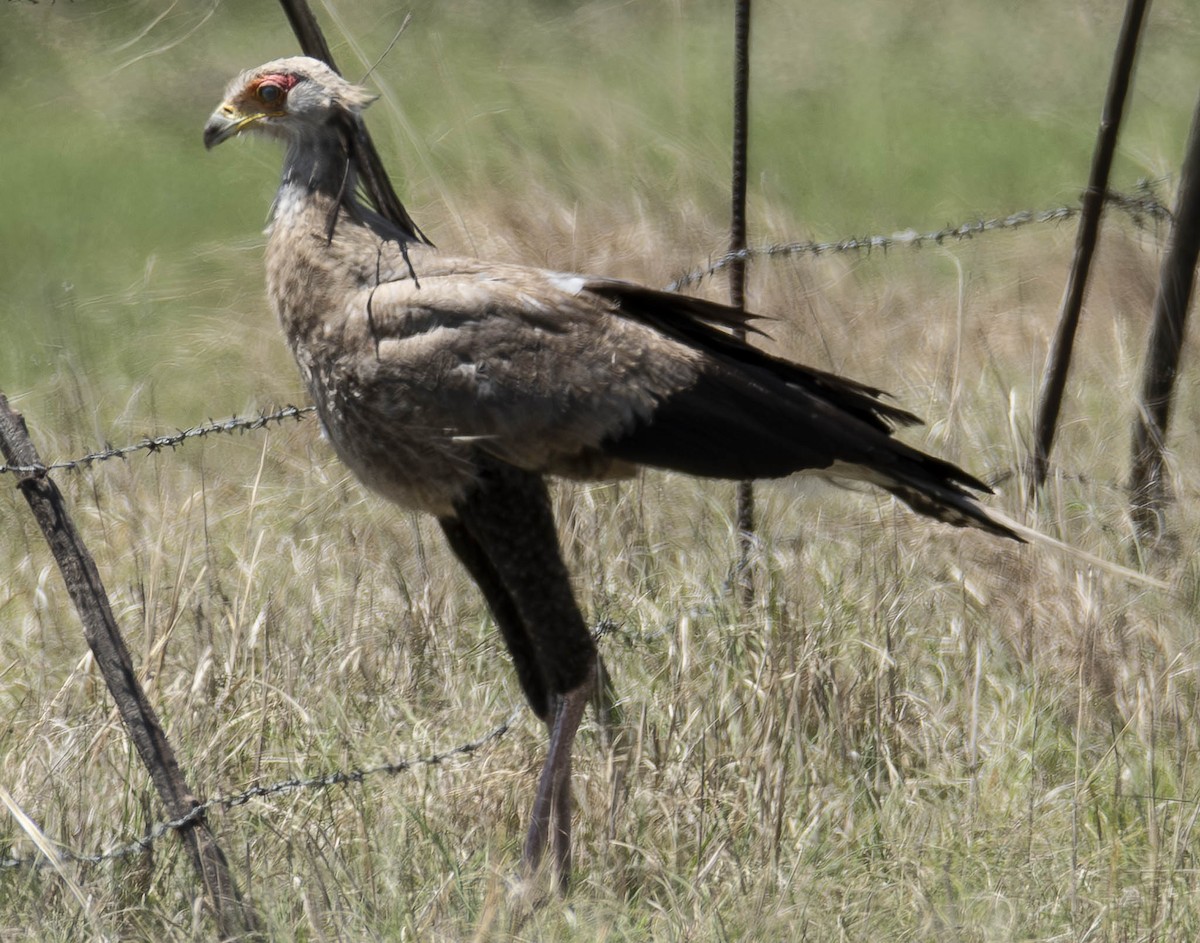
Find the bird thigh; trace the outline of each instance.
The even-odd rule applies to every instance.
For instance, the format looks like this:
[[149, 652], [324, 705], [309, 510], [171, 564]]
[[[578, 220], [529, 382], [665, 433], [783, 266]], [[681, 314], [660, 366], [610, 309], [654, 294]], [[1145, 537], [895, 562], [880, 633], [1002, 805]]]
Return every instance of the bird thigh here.
[[[504, 634], [528, 696], [534, 677], [540, 678], [546, 695], [552, 697], [575, 689], [591, 678], [596, 650], [572, 592], [569, 575], [562, 558], [546, 484], [539, 475], [481, 457], [475, 488], [455, 504], [455, 520], [475, 546], [465, 554], [479, 553], [488, 564], [468, 560], [446, 523], [442, 524], [456, 552], [477, 579]], [[533, 704], [535, 710], [544, 715], [550, 703]]]

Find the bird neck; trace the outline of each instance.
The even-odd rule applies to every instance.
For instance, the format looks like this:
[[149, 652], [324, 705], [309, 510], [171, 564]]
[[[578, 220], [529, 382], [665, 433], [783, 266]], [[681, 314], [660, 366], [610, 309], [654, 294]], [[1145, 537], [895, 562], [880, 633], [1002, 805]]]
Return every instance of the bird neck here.
[[[290, 141], [285, 157], [280, 186], [280, 196], [292, 190], [311, 196], [319, 194], [349, 208], [354, 201], [355, 183], [355, 171], [348, 140], [342, 129], [328, 125]], [[277, 198], [275, 212], [280, 211], [280, 202]]]
[[357, 193], [359, 158], [356, 149], [352, 119], [333, 122], [311, 129], [290, 141], [285, 156], [280, 186], [272, 208], [273, 225], [283, 217], [320, 203], [329, 208], [329, 238], [337, 222], [339, 211], [344, 211], [345, 217], [370, 230], [381, 239], [403, 245], [432, 245], [416, 225], [393, 192], [383, 212], [370, 208], [359, 200]]
[[268, 291], [294, 350], [303, 363], [329, 347], [329, 337], [337, 335], [354, 305], [346, 306], [360, 290], [373, 288], [386, 281], [413, 276], [407, 246], [416, 239], [359, 201], [355, 193], [357, 163], [350, 137], [335, 126], [326, 126], [289, 142], [279, 188], [272, 207], [266, 251]]

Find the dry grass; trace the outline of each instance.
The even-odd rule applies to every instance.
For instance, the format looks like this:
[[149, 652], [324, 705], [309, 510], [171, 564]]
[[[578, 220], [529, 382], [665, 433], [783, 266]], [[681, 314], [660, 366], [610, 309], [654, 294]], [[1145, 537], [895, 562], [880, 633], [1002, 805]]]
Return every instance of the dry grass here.
[[[1197, 393], [1189, 380], [1180, 387], [1169, 541], [1139, 547], [1124, 512], [1127, 427], [1160, 246], [1124, 224], [1106, 236], [1089, 302], [1050, 488], [1028, 508], [1014, 479], [1070, 253], [1072, 229], [1037, 228], [932, 250], [755, 266], [751, 294], [781, 351], [882, 385], [931, 422], [906, 438], [1003, 484], [997, 508], [1085, 551], [1168, 581], [1166, 592], [1108, 574], [1067, 553], [1006, 544], [919, 520], [887, 499], [794, 480], [761, 487], [756, 603], [742, 612], [729, 590], [732, 486], [650, 473], [634, 482], [556, 488], [563, 542], [586, 613], [615, 627], [600, 643], [621, 700], [620, 748], [609, 749], [589, 716], [577, 749], [578, 888], [533, 912], [507, 896], [544, 734], [529, 715], [481, 755], [347, 787], [284, 794], [213, 816], [217, 835], [276, 939], [475, 940], [1191, 940], [1197, 937], [1197, 603]], [[289, 778], [427, 754], [478, 738], [521, 708], [521, 696], [481, 601], [429, 522], [364, 496], [307, 422], [58, 476], [101, 571], [148, 691], [198, 792], [212, 796]], [[253, 390], [251, 407], [298, 399], [298, 382], [283, 345], [263, 321], [256, 247], [213, 248], [200, 237], [122, 295], [83, 298], [57, 322], [63, 357], [20, 398], [44, 456], [56, 458], [247, 405], [213, 392]], [[140, 835], [162, 811], [121, 728], [33, 523], [13, 489], [1, 489], [0, 785], [49, 841], [87, 852]], [[513, 168], [507, 194], [446, 209], [438, 239], [496, 257], [621, 274], [660, 285], [720, 247], [721, 217], [708, 205], [635, 191], [587, 207], [525, 166]], [[211, 934], [186, 859], [168, 838], [147, 859], [0, 874], [0, 940], [190, 939]], [[142, 305], [148, 376], [81, 365], [95, 322]], [[760, 196], [758, 239], [804, 235], [790, 211]], [[0, 852], [36, 856], [29, 830], [0, 814]], [[228, 160], [264, 164], [274, 161], [245, 147]], [[481, 194], [487, 180], [465, 174], [464, 193]], [[139, 351], [119, 337], [108, 341], [136, 364]]]
[[[925, 939], [1188, 939], [1200, 923], [1193, 896], [1196, 665], [1191, 501], [1171, 508], [1176, 550], [1137, 548], [1125, 519], [1121, 478], [1128, 399], [1142, 327], [1121, 315], [1141, 308], [1151, 246], [1126, 236], [1107, 246], [1075, 381], [1087, 393], [1064, 432], [1057, 475], [1041, 508], [1025, 510], [1011, 484], [998, 505], [1106, 560], [1145, 565], [1175, 587], [1166, 593], [1098, 572], [1071, 556], [926, 524], [879, 497], [790, 482], [762, 487], [757, 603], [741, 613], [729, 594], [731, 487], [650, 474], [635, 482], [557, 489], [564, 543], [586, 611], [617, 626], [601, 644], [621, 697], [625, 753], [607, 750], [590, 725], [580, 740], [577, 778], [580, 885], [569, 901], [528, 914], [505, 897], [544, 735], [530, 717], [481, 756], [356, 786], [283, 795], [217, 816], [218, 834], [279, 938], [570, 939], [918, 938]], [[212, 795], [301, 775], [427, 754], [477, 737], [508, 717], [522, 700], [480, 601], [427, 521], [398, 513], [361, 494], [306, 423], [255, 436], [217, 440], [63, 477], [153, 698], [200, 792]], [[798, 296], [812, 315], [778, 325], [786, 349], [832, 350], [834, 366], [878, 377], [936, 422], [915, 439], [990, 476], [1012, 469], [1017, 457], [1011, 416], [1025, 416], [1048, 319], [1035, 285], [1066, 264], [1066, 233], [1006, 236], [953, 252], [965, 278], [945, 279], [938, 254], [756, 271], [760, 299], [768, 310]], [[3, 701], [8, 723], [0, 779], [47, 836], [78, 850], [137, 835], [160, 815], [17, 495], [4, 493], [10, 530]], [[87, 911], [54, 872], [9, 872], [1, 887], [12, 938], [68, 939], [82, 933], [189, 939], [196, 930], [190, 873], [173, 842], [159, 842], [153, 860], [68, 869], [91, 899]], [[1199, 486], [1185, 451], [1175, 481], [1181, 499]], [[12, 821], [0, 828], [13, 854], [36, 852]], [[1111, 429], [1076, 418], [1084, 411], [1114, 417]], [[280, 351], [264, 342], [261, 369], [274, 369]], [[47, 454], [64, 446], [38, 429]], [[1181, 416], [1196, 409], [1188, 388]]]

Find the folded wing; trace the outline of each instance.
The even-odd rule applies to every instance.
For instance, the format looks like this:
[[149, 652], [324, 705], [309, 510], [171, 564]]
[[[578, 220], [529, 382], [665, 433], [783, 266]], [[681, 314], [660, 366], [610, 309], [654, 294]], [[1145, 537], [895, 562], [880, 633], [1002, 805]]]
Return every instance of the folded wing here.
[[648, 289], [622, 281], [579, 277], [523, 268], [450, 261], [419, 269], [419, 287], [407, 279], [372, 289], [370, 331], [379, 353], [380, 379], [400, 384], [413, 399], [429, 401], [422, 414], [474, 447], [527, 470], [578, 477], [606, 477], [646, 465], [700, 476], [735, 479], [776, 478], [807, 470], [871, 482], [895, 494], [919, 512], [953, 524], [1015, 536], [976, 505], [972, 491], [989, 491], [983, 483], [950, 463], [927, 455], [891, 437], [895, 427], [919, 422], [915, 416], [884, 401], [875, 388], [768, 355], [731, 333], [735, 327], [756, 333], [749, 315], [717, 303]]

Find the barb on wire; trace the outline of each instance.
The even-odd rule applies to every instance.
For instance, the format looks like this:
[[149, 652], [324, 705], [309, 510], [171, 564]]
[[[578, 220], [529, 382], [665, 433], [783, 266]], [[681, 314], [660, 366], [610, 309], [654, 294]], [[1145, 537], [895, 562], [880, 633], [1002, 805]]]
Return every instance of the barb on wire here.
[[[667, 286], [666, 291], [676, 291], [695, 285], [741, 261], [799, 255], [819, 256], [825, 254], [892, 249], [900, 247], [920, 248], [929, 244], [940, 245], [949, 241], [960, 241], [991, 232], [1017, 229], [1028, 225], [1065, 221], [1080, 214], [1080, 205], [1065, 205], [1040, 211], [1024, 210], [1002, 217], [972, 220], [937, 230], [922, 233], [911, 229], [887, 235], [852, 237], [834, 241], [814, 241], [768, 244], [727, 253], [703, 268], [697, 269], [680, 276]], [[1138, 227], [1145, 227], [1147, 219], [1161, 221], [1171, 218], [1169, 209], [1156, 198], [1151, 181], [1139, 181], [1137, 194], [1107, 193], [1106, 198], [1110, 205], [1127, 213]]]
[[[423, 766], [436, 766], [458, 757], [472, 757], [501, 739], [510, 730], [519, 714], [515, 713], [482, 737], [447, 750], [415, 759], [394, 761], [367, 768], [333, 772], [314, 777], [296, 778], [250, 788], [232, 795], [216, 797], [196, 806], [183, 816], [154, 824], [143, 837], [128, 842], [106, 852], [90, 854], [64, 850], [57, 851], [58, 863], [100, 864], [148, 851], [154, 843], [170, 832], [180, 830], [202, 818], [213, 809], [229, 810], [246, 804], [253, 800], [301, 790], [316, 790], [362, 782], [376, 775], [396, 775]], [[0, 858], [0, 871], [22, 868], [41, 869], [55, 864], [45, 857], [18, 858]]]
[[54, 470], [73, 470], [113, 458], [124, 458], [139, 451], [156, 452], [177, 447], [189, 439], [200, 438], [213, 434], [254, 431], [289, 419], [302, 420], [304, 416], [316, 410], [314, 406], [299, 407], [288, 405], [273, 412], [262, 412], [256, 417], [232, 417], [199, 425], [172, 434], [151, 437], [146, 435], [140, 442], [118, 447], [109, 446], [76, 459], [59, 461], [40, 466], [27, 466], [0, 464], [0, 474], [7, 473], [43, 474]]

